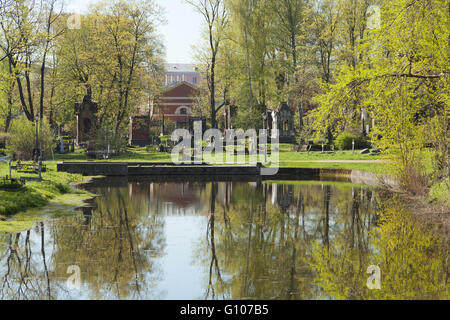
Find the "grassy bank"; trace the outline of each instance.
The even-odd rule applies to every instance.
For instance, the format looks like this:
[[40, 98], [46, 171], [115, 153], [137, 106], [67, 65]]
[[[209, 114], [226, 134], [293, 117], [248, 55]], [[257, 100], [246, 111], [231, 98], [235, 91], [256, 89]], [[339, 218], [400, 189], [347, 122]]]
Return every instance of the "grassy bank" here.
[[[47, 171], [41, 175], [45, 181], [39, 182], [27, 182], [26, 185], [14, 190], [10, 190], [0, 187], [0, 232], [13, 232], [25, 230], [31, 228], [33, 222], [43, 218], [47, 215], [54, 217], [71, 211], [92, 195], [76, 190], [70, 184], [79, 183], [88, 180], [80, 175], [56, 172], [56, 165], [58, 161], [94, 161], [88, 159], [83, 150], [77, 150], [76, 152], [62, 155], [56, 154], [51, 156], [51, 161], [46, 161]], [[376, 156], [368, 154], [362, 155], [357, 151], [315, 152], [292, 152], [292, 145], [281, 145], [280, 147], [279, 159], [281, 167], [327, 168], [346, 169], [354, 169], [378, 173], [386, 173], [385, 163], [375, 162], [363, 162], [366, 161], [381, 160], [383, 156]], [[171, 154], [158, 152], [152, 148], [129, 148], [126, 152], [108, 161], [131, 162], [172, 162]], [[8, 165], [0, 162], [0, 176], [5, 176], [9, 174]], [[36, 175], [13, 172], [13, 178], [26, 177], [36, 177]], [[93, 160], [97, 162], [106, 160]], [[339, 162], [341, 161], [354, 161], [352, 162]]]
[[377, 174], [389, 174], [389, 170], [385, 163], [359, 163], [335, 162], [337, 163], [331, 162], [280, 162], [280, 167], [312, 168], [335, 169], [345, 169], [365, 171]]
[[[78, 206], [82, 205], [82, 201], [91, 197], [90, 193], [80, 190], [75, 190], [71, 184], [82, 182], [84, 178], [78, 175], [63, 173], [56, 173], [56, 163], [47, 163], [47, 172], [42, 174], [43, 182], [27, 182], [25, 185], [14, 188], [5, 188], [4, 186], [0, 188], [0, 232], [17, 232], [30, 229], [35, 221], [45, 218], [47, 213], [52, 216], [64, 212], [73, 211]], [[5, 163], [0, 163], [0, 176], [4, 177], [9, 174], [8, 165]], [[13, 170], [13, 178], [26, 177], [38, 177], [36, 175], [21, 173], [15, 173]], [[51, 206], [53, 210], [43, 210], [47, 206]]]
[[[279, 165], [282, 167], [327, 168], [346, 169], [353, 169], [377, 173], [386, 173], [386, 164], [381, 162], [374, 161], [383, 161], [384, 157], [381, 155], [361, 154], [357, 151], [315, 152], [298, 152], [292, 151], [292, 145], [284, 144], [280, 144]], [[146, 148], [129, 148], [126, 152], [107, 161], [130, 162], [172, 162], [171, 153], [161, 153], [154, 150], [146, 150]], [[55, 161], [106, 161], [104, 160], [91, 160], [87, 158], [83, 150], [77, 150], [76, 152], [67, 154], [54, 156]], [[250, 158], [246, 156], [246, 162]], [[264, 160], [261, 156], [260, 161]], [[354, 161], [352, 162], [344, 162], [346, 161]]]

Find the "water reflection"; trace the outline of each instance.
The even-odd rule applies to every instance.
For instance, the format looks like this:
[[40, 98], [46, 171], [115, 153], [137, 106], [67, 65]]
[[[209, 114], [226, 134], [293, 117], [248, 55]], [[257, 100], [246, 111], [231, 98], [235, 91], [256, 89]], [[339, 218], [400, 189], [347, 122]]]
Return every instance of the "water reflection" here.
[[[103, 180], [88, 187], [99, 196], [75, 216], [38, 223], [33, 230], [15, 235], [0, 234], [0, 298], [6, 299], [334, 299], [407, 298], [448, 298], [447, 246], [412, 222], [403, 210], [387, 200], [389, 196], [382, 191], [349, 185], [305, 182], [153, 182], [149, 181], [131, 182]], [[380, 266], [383, 273], [383, 290], [372, 291], [367, 289], [367, 267], [374, 264]], [[72, 290], [66, 286], [68, 266], [78, 265], [81, 270], [81, 288]]]

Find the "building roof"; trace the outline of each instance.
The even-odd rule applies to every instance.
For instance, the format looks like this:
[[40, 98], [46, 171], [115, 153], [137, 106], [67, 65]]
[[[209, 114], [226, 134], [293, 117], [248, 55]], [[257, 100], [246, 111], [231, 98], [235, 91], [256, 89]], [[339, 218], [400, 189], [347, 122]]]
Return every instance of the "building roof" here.
[[167, 96], [168, 93], [173, 91], [178, 88], [183, 87], [182, 91], [194, 92], [196, 95], [201, 90], [196, 86], [190, 83], [185, 81], [181, 81], [168, 86], [167, 86], [163, 92], [164, 93], [162, 94]]
[[193, 64], [181, 64], [165, 63], [164, 65], [166, 72], [177, 73], [175, 72], [184, 73], [197, 73], [199, 72], [197, 67]]

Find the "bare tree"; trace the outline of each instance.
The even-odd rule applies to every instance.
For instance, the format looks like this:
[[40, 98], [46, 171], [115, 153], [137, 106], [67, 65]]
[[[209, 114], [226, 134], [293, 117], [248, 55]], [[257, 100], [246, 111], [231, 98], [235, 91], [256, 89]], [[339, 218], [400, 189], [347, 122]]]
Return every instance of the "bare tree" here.
[[218, 111], [224, 104], [217, 107], [216, 104], [215, 94], [216, 88], [216, 82], [215, 77], [217, 57], [221, 43], [224, 39], [224, 31], [229, 21], [228, 11], [227, 10], [223, 0], [186, 0], [186, 2], [192, 5], [204, 18], [207, 24], [209, 49], [208, 71], [207, 76], [208, 87], [210, 94], [210, 108], [211, 124], [212, 128], [217, 128], [216, 115]]

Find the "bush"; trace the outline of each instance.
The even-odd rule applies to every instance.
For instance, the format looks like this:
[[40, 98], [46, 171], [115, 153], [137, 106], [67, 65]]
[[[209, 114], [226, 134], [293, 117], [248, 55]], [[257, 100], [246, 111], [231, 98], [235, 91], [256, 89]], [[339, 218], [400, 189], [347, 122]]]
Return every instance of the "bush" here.
[[432, 202], [442, 203], [446, 203], [450, 202], [450, 179], [448, 178], [443, 181], [439, 182], [432, 186], [430, 190], [428, 200]]
[[98, 129], [95, 144], [95, 146], [92, 146], [95, 151], [102, 151], [106, 154], [109, 148], [111, 155], [116, 156], [126, 151], [127, 147], [127, 143], [126, 132], [125, 130], [121, 130], [116, 134], [109, 130], [107, 126], [103, 126]]
[[18, 190], [23, 188], [24, 186], [23, 184], [17, 181], [1, 180], [0, 181], [0, 190]]
[[171, 136], [174, 131], [175, 131], [176, 127], [176, 122], [171, 120], [165, 120], [164, 125], [164, 129], [165, 133]]
[[8, 142], [10, 138], [10, 134], [5, 132], [0, 132], [0, 148], [4, 148], [7, 143]]
[[343, 132], [336, 138], [335, 143], [336, 147], [341, 150], [352, 150], [352, 145], [353, 139], [355, 142], [355, 149], [363, 149], [368, 148], [370, 147], [370, 143], [368, 142], [366, 137], [362, 135], [355, 135], [351, 133], [347, 132]]
[[[11, 153], [20, 153], [24, 156], [29, 159], [32, 157], [32, 153], [35, 147], [36, 133], [35, 123], [30, 121], [25, 117], [20, 117], [12, 122], [9, 142], [6, 149]], [[44, 118], [43, 122], [38, 131], [39, 143], [43, 150], [46, 156], [50, 155], [54, 144], [54, 135], [47, 120]]]

